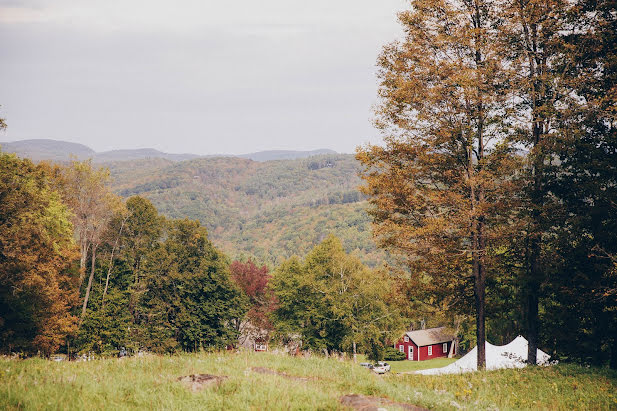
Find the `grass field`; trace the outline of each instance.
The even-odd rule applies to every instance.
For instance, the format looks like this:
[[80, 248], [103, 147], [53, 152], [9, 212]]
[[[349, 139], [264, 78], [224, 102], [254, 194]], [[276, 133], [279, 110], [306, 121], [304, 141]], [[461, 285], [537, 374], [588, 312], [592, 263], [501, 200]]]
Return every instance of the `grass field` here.
[[392, 361], [388, 362], [391, 366], [391, 372], [396, 373], [412, 372], [417, 370], [435, 368], [440, 368], [450, 364], [458, 360], [458, 358], [439, 358], [423, 361], [410, 361], [406, 360], [400, 361]]
[[[255, 409], [261, 410], [292, 409], [342, 409], [339, 398], [347, 393], [383, 397], [397, 402], [413, 404], [433, 409], [452, 409], [460, 407], [470, 409], [617, 409], [617, 373], [608, 370], [566, 365], [520, 370], [507, 370], [448, 376], [395, 375], [378, 376], [354, 363], [322, 358], [295, 358], [267, 353], [229, 353], [205, 354], [98, 360], [87, 362], [52, 362], [40, 359], [18, 360], [0, 360], [0, 409]], [[229, 379], [195, 393], [176, 379], [181, 376], [199, 373], [225, 375]], [[263, 367], [280, 374], [261, 374], [252, 368]]]

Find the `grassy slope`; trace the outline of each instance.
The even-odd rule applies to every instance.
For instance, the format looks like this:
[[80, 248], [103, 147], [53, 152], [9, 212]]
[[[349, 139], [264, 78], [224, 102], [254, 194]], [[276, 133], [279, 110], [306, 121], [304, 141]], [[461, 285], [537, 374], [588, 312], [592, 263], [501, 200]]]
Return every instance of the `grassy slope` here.
[[[244, 354], [221, 353], [161, 357], [97, 360], [85, 363], [57, 363], [36, 359], [21, 361], [0, 360], [0, 409], [294, 409], [339, 409], [338, 399], [341, 395], [353, 393], [379, 396], [436, 409], [452, 409], [458, 405], [471, 409], [609, 409], [617, 406], [617, 373], [566, 365], [543, 368], [489, 372], [460, 376], [376, 375], [354, 363], [321, 358], [295, 358], [271, 354]], [[195, 394], [176, 381], [177, 377], [194, 373], [209, 373], [230, 376], [220, 387], [211, 387]], [[277, 375], [258, 374], [250, 371], [253, 366], [266, 367], [296, 376], [314, 377], [308, 381], [291, 380]]]
[[369, 218], [365, 211], [366, 205], [356, 189], [361, 183], [358, 176], [359, 166], [352, 155], [326, 155], [297, 160], [271, 161], [261, 163], [239, 158], [208, 158], [174, 163], [161, 159], [108, 163], [114, 179], [114, 190], [124, 196], [139, 194], [149, 198], [161, 213], [173, 218], [199, 219], [208, 229], [214, 242], [232, 257], [251, 256], [273, 265], [294, 254], [303, 255], [328, 234], [333, 233], [340, 237], [348, 252], [356, 252], [367, 264], [378, 265], [383, 259], [383, 253], [376, 248], [371, 235]]
[[440, 368], [450, 364], [458, 360], [458, 358], [439, 358], [423, 361], [410, 361], [406, 360], [402, 361], [390, 361], [389, 363], [391, 366], [391, 371], [395, 373], [413, 372], [414, 371], [423, 369]]

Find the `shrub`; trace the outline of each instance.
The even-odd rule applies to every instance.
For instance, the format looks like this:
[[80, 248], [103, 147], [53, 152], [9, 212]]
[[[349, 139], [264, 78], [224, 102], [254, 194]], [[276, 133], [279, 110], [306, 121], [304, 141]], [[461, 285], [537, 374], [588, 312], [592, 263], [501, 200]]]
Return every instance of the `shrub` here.
[[401, 352], [398, 350], [392, 347], [387, 347], [384, 352], [384, 359], [387, 361], [398, 361], [405, 360], [406, 358], [405, 353]]

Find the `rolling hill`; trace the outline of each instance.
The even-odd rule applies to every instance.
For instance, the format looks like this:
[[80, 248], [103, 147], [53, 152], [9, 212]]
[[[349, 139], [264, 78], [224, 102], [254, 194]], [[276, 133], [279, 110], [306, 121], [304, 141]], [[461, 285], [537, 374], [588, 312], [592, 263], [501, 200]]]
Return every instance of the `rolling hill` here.
[[15, 151], [21, 156], [38, 160], [49, 159], [60, 162], [68, 160], [72, 154], [81, 159], [90, 158], [111, 170], [113, 181], [113, 191], [124, 197], [139, 195], [149, 198], [161, 213], [169, 217], [198, 219], [207, 227], [214, 243], [232, 257], [237, 258], [250, 256], [274, 266], [294, 254], [303, 255], [331, 232], [341, 238], [348, 252], [355, 252], [366, 264], [379, 265], [384, 259], [384, 253], [377, 249], [372, 239], [369, 218], [365, 211], [367, 203], [357, 189], [361, 182], [358, 176], [359, 166], [353, 155], [337, 154], [330, 150], [300, 151], [269, 151], [237, 156], [204, 157], [168, 154], [152, 149], [124, 150], [97, 153], [83, 145], [49, 140], [30, 140], [2, 145], [2, 151]]
[[73, 156], [79, 159], [85, 159], [93, 156], [97, 153], [90, 148], [82, 144], [46, 139], [33, 139], [11, 142], [1, 142], [0, 147], [3, 152], [14, 153], [21, 157], [27, 157], [34, 161], [49, 160], [58, 162], [67, 161]]
[[230, 157], [203, 158], [175, 163], [161, 159], [107, 163], [114, 179], [113, 189], [124, 197], [139, 195], [149, 198], [161, 213], [173, 218], [190, 218], [199, 220], [207, 227], [214, 243], [234, 258], [252, 256], [271, 265], [279, 264], [282, 260], [296, 254], [302, 256], [331, 232], [341, 238], [347, 251], [356, 253], [364, 262], [373, 266], [381, 264], [385, 256], [376, 247], [372, 239], [369, 216], [365, 212], [367, 203], [357, 189], [361, 182], [358, 176], [359, 166], [352, 155], [337, 154], [316, 156], [303, 159], [259, 162], [246, 159]]
[[294, 254], [303, 255], [328, 234], [333, 233], [341, 238], [348, 252], [354, 252], [369, 265], [380, 265], [384, 258], [383, 253], [377, 249], [372, 239], [369, 216], [365, 212], [367, 203], [357, 189], [361, 182], [358, 176], [359, 166], [353, 156], [337, 154], [316, 156], [303, 159], [260, 162], [234, 157], [203, 158], [175, 163], [162, 159], [107, 163], [114, 177], [113, 190], [125, 197], [140, 195], [149, 198], [162, 213], [170, 217], [199, 219], [207, 227], [214, 242], [232, 257], [251, 256], [273, 265]]

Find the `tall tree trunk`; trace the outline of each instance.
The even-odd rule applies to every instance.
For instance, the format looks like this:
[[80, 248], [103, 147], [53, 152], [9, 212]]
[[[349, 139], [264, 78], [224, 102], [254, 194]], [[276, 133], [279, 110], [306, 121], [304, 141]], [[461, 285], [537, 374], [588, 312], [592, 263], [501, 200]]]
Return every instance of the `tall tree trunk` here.
[[483, 255], [485, 245], [483, 221], [476, 215], [477, 209], [478, 195], [476, 190], [473, 172], [473, 161], [470, 156], [469, 163], [469, 172], [471, 183], [470, 191], [472, 220], [471, 225], [472, 249], [471, 253], [472, 259], [472, 272], [474, 279], [474, 289], [476, 316], [476, 334], [477, 356], [477, 363], [478, 369], [484, 369], [486, 364], [485, 341], [485, 263]]
[[[474, 278], [474, 288], [476, 316], [477, 369], [485, 369], [486, 365], [485, 300], [486, 278], [486, 254], [485, 219], [482, 208], [485, 201], [484, 188], [479, 176], [479, 171], [483, 168], [484, 154], [484, 109], [483, 90], [484, 82], [482, 74], [483, 62], [480, 29], [483, 27], [479, 1], [475, 1], [473, 5], [473, 22], [475, 30], [474, 41], [475, 51], [474, 55], [476, 75], [477, 99], [475, 103], [475, 119], [477, 123], [477, 164], [474, 165], [473, 150], [469, 149], [469, 174], [471, 182], [472, 224], [472, 267]], [[478, 172], [473, 171], [477, 165]]]
[[485, 242], [483, 222], [479, 220], [478, 225], [478, 249], [477, 254], [478, 264], [475, 293], [476, 305], [477, 325], [476, 336], [478, 347], [478, 369], [484, 369], [486, 365], [486, 353], [485, 349], [486, 343], [485, 316], [485, 301], [486, 279], [486, 271], [484, 254], [485, 250]]
[[485, 326], [485, 291], [486, 273], [482, 253], [484, 245], [483, 230], [482, 223], [474, 217], [472, 224], [472, 271], [474, 279], [474, 289], [476, 316], [476, 333], [477, 355], [477, 363], [478, 369], [485, 369], [486, 361], [485, 343], [486, 339]]
[[93, 244], [92, 246], [91, 263], [91, 270], [85, 295], [79, 325], [81, 325], [85, 317], [88, 302], [92, 284], [95, 270], [96, 253], [97, 245]]
[[544, 155], [540, 142], [545, 132], [544, 123], [540, 113], [542, 103], [534, 92], [535, 98], [534, 103], [532, 132], [534, 149], [532, 153], [533, 157], [532, 175], [533, 183], [531, 194], [531, 229], [529, 245], [530, 249], [529, 254], [530, 258], [528, 271], [529, 277], [526, 282], [527, 292], [527, 305], [526, 309], [527, 313], [528, 364], [535, 365], [537, 361], [537, 355], [539, 328], [539, 297], [541, 284], [543, 276], [543, 270], [541, 265], [542, 235], [542, 215], [541, 210], [544, 205], [544, 196], [542, 183], [543, 175]]
[[613, 338], [611, 342], [611, 351], [610, 349], [611, 355], [610, 360], [609, 367], [614, 370], [617, 370], [617, 338]]
[[[520, 22], [523, 32], [526, 57], [529, 67], [528, 77], [531, 106], [531, 119], [532, 171], [532, 182], [529, 205], [531, 209], [529, 241], [528, 245], [529, 258], [525, 285], [526, 289], [525, 296], [526, 328], [528, 343], [528, 354], [527, 363], [535, 365], [537, 361], [537, 352], [539, 329], [539, 323], [538, 319], [540, 288], [543, 276], [543, 270], [541, 266], [542, 234], [541, 208], [543, 207], [544, 195], [542, 184], [544, 159], [544, 153], [541, 143], [547, 131], [547, 117], [544, 105], [547, 93], [543, 77], [546, 73], [546, 61], [539, 46], [542, 34], [535, 21], [536, 17], [525, 2], [518, 0]], [[533, 14], [526, 17], [526, 13]]]
[[[541, 246], [539, 222], [539, 212], [537, 208], [541, 206], [539, 198], [535, 198], [532, 205], [534, 209], [532, 212], [532, 229], [531, 237], [529, 244], [530, 252], [529, 270], [529, 277], [526, 282], [526, 301], [528, 352], [527, 363], [534, 365], [537, 363], [537, 357], [539, 326], [538, 316], [539, 312], [539, 295], [542, 275], [543, 275], [540, 262]], [[539, 187], [534, 189], [535, 193], [534, 198], [539, 194]]]
[[87, 256], [89, 249], [90, 244], [89, 243], [86, 239], [80, 239], [80, 267], [79, 288], [81, 289], [85, 275], [86, 268]]
[[123, 220], [117, 237], [112, 248], [108, 270], [107, 272], [105, 285], [102, 297], [102, 305], [104, 308], [104, 303], [106, 294], [108, 289], [109, 282], [111, 271], [113, 267], [113, 260], [115, 249], [117, 248], [118, 242], [122, 232], [125, 223], [128, 217], [128, 216], [123, 219]]

